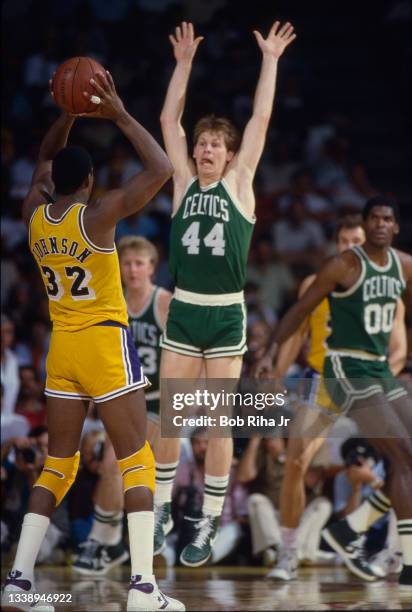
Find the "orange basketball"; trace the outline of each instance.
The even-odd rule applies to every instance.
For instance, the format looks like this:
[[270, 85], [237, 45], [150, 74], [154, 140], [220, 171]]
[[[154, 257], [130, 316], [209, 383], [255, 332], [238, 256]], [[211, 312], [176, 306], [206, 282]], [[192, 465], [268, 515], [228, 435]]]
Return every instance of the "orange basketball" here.
[[97, 73], [105, 73], [105, 69], [98, 62], [91, 58], [87, 57], [75, 57], [69, 59], [60, 65], [55, 74], [52, 81], [51, 87], [56, 104], [69, 113], [77, 114], [93, 112], [98, 106], [86, 98], [83, 94], [84, 90], [92, 95], [98, 95], [90, 83], [90, 79]]

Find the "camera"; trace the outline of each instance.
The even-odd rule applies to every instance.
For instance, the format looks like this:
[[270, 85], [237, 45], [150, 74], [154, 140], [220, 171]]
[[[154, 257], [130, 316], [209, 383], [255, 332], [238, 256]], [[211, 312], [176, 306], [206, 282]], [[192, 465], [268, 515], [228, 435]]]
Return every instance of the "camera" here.
[[341, 452], [342, 458], [346, 467], [355, 465], [360, 466], [364, 462], [361, 460], [366, 460], [371, 467], [379, 461], [379, 455], [371, 445], [363, 438], [350, 438], [344, 442], [341, 448]]
[[24, 462], [28, 464], [33, 464], [35, 461], [37, 453], [36, 452], [35, 448], [31, 447], [29, 448], [25, 448], [17, 450], [20, 454]]

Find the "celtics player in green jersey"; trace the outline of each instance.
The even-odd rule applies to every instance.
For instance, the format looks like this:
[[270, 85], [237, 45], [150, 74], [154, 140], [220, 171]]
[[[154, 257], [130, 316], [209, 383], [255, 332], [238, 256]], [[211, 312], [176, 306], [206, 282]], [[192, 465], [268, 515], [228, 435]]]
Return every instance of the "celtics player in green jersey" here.
[[376, 197], [368, 201], [362, 213], [366, 239], [363, 246], [351, 249], [330, 259], [321, 269], [312, 285], [283, 318], [276, 331], [271, 347], [258, 366], [257, 375], [268, 375], [279, 346], [292, 335], [323, 298], [328, 297], [331, 315], [331, 334], [328, 339], [328, 350], [324, 367], [325, 384], [331, 400], [356, 422], [361, 432], [387, 461], [387, 474], [384, 487], [366, 500], [358, 509], [324, 531], [325, 540], [341, 555], [350, 570], [363, 579], [373, 581], [376, 577], [363, 555], [362, 534], [392, 506], [396, 514], [404, 564], [399, 579], [401, 588], [412, 589], [412, 401], [410, 393], [391, 373], [387, 359], [390, 338], [398, 299], [402, 297], [407, 313], [412, 313], [412, 256], [391, 247], [394, 236], [399, 232], [397, 207], [388, 198]]
[[[117, 246], [122, 281], [127, 305], [129, 328], [139, 355], [144, 372], [152, 386], [145, 392], [147, 411], [147, 438], [155, 455], [160, 434], [159, 419], [159, 397], [160, 337], [165, 325], [170, 302], [172, 296], [170, 292], [153, 284], [152, 280], [158, 261], [158, 254], [154, 245], [143, 237], [137, 236], [126, 236], [121, 238]], [[123, 503], [122, 480], [110, 440], [106, 437], [102, 460], [99, 471], [100, 477], [94, 496], [94, 517], [92, 527], [87, 539], [81, 546], [81, 552], [71, 568], [77, 573], [89, 576], [100, 576], [127, 560], [129, 556], [122, 539], [123, 514]]]
[[[278, 59], [295, 37], [291, 24], [274, 23], [266, 39], [258, 32], [253, 32], [262, 54], [262, 64], [254, 101], [253, 112], [241, 139], [232, 123], [227, 119], [211, 116], [202, 117], [195, 126], [193, 154], [189, 154], [185, 133], [181, 123], [187, 87], [194, 56], [202, 37], [195, 38], [192, 24], [183, 22], [170, 37], [176, 62], [161, 114], [161, 123], [166, 149], [174, 167], [173, 181], [174, 189], [170, 252], [170, 266], [176, 287], [162, 340], [161, 378], [197, 379], [203, 367], [207, 378], [238, 379], [241, 371], [242, 356], [246, 350], [245, 311], [243, 292], [248, 252], [255, 219], [255, 200], [252, 185], [255, 172], [263, 150], [274, 99]], [[232, 460], [233, 446], [231, 438], [214, 438], [209, 440], [205, 464], [205, 484], [202, 517], [196, 526], [196, 536], [183, 550], [180, 559], [183, 564], [194, 567], [203, 565], [210, 557], [222, 510]], [[160, 439], [157, 457], [156, 497], [155, 554], [164, 548], [165, 537], [172, 527], [170, 508], [173, 482], [179, 458], [179, 439]]]

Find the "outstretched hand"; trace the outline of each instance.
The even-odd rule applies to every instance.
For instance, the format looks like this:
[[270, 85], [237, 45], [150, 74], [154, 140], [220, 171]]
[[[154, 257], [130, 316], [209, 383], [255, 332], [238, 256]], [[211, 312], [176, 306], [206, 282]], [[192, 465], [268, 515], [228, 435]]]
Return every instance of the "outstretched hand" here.
[[293, 26], [288, 21], [280, 27], [280, 22], [276, 21], [272, 26], [270, 32], [265, 40], [257, 30], [253, 31], [260, 49], [264, 55], [269, 55], [276, 59], [277, 59], [281, 56], [285, 49], [296, 37]]
[[175, 28], [175, 36], [171, 35], [170, 34], [169, 39], [173, 47], [174, 55], [177, 62], [183, 61], [190, 62], [192, 61], [199, 44], [204, 38], [200, 36], [194, 39], [194, 28], [192, 23], [182, 22], [183, 23]]

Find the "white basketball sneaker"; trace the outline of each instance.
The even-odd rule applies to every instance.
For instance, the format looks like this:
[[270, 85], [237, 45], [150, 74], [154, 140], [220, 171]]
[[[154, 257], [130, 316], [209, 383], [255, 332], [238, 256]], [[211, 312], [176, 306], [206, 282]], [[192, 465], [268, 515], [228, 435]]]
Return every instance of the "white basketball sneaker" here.
[[140, 575], [134, 575], [131, 578], [127, 603], [127, 612], [145, 612], [149, 611], [184, 612], [186, 609], [183, 603], [165, 595], [160, 591], [156, 583], [154, 576], [150, 576], [144, 577]]
[[32, 610], [38, 612], [54, 612], [55, 608], [45, 601], [46, 596], [37, 593], [31, 580], [24, 578], [22, 572], [14, 570], [9, 572], [6, 581], [1, 600], [1, 604], [2, 608], [9, 607], [12, 609], [26, 611]]

